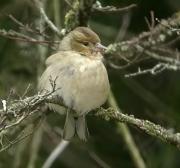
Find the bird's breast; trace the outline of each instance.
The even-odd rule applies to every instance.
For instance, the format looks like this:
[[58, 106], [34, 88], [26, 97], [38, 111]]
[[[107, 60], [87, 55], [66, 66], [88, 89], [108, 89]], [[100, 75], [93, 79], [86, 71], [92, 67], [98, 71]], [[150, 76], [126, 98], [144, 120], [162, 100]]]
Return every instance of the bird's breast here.
[[66, 104], [67, 105], [72, 107], [75, 111], [79, 112], [79, 114], [84, 113], [86, 113], [92, 110], [101, 106], [106, 100], [108, 95], [109, 89], [109, 82], [107, 72], [103, 64], [100, 60], [92, 60], [87, 59], [83, 60], [78, 60], [74, 62], [76, 69], [75, 73], [72, 77], [73, 79], [70, 84], [65, 86], [64, 89], [65, 90], [68, 96], [64, 96], [64, 100]]

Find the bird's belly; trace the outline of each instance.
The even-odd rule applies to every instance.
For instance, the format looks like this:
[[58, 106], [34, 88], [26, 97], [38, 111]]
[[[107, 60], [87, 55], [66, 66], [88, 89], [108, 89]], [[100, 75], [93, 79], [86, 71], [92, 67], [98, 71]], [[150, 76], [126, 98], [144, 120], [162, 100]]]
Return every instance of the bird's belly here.
[[80, 115], [88, 112], [92, 110], [101, 106], [106, 100], [108, 95], [109, 89], [109, 83], [107, 73], [105, 68], [104, 65], [100, 65], [95, 68], [88, 67], [84, 68], [80, 67], [80, 71], [72, 77], [72, 78], [71, 82], [67, 85], [64, 86], [62, 95], [64, 102], [67, 106], [72, 108]]

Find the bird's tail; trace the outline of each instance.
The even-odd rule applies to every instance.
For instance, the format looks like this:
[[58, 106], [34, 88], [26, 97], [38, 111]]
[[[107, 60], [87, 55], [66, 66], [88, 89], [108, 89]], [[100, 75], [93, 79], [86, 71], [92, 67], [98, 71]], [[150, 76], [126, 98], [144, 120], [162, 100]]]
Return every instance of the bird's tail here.
[[68, 140], [70, 140], [76, 133], [80, 139], [86, 141], [89, 134], [85, 118], [85, 115], [80, 116], [76, 118], [74, 117], [72, 113], [68, 110], [67, 112], [65, 124], [64, 129], [63, 135], [63, 139]]

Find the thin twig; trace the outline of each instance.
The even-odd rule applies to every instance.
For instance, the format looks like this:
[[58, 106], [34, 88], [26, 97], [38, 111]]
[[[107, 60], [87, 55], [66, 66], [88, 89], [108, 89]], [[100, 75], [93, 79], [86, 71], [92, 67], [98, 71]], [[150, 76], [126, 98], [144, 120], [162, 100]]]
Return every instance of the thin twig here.
[[[180, 19], [180, 15], [177, 14], [166, 20], [162, 20], [159, 24], [154, 27], [154, 14], [151, 14], [151, 25], [149, 22], [150, 29], [152, 29], [148, 32], [144, 32], [142, 33], [137, 37], [130, 39], [130, 40], [112, 44], [109, 45], [106, 54], [114, 55], [118, 56], [122, 55], [127, 58], [131, 60], [135, 56], [138, 54], [142, 54], [141, 60], [146, 58], [149, 57], [159, 61], [177, 65], [179, 66], [180, 61], [175, 58], [174, 57], [174, 53], [169, 54], [165, 56], [163, 52], [153, 52], [153, 47], [162, 47], [166, 42], [168, 45], [168, 39], [170, 39], [176, 35], [177, 37], [177, 32], [179, 29], [175, 27], [179, 27]], [[164, 26], [164, 25], [168, 25], [169, 26]], [[173, 43], [175, 42], [174, 40]]]
[[139, 67], [137, 72], [133, 73], [126, 74], [125, 77], [132, 77], [142, 75], [147, 74], [149, 73], [153, 75], [157, 75], [157, 74], [161, 73], [166, 70], [172, 70], [176, 71], [180, 69], [180, 65], [179, 67], [177, 66], [164, 63], [160, 63], [156, 64], [153, 68], [149, 69], [147, 69], [143, 70]]
[[1, 29], [0, 30], [0, 36], [1, 36], [11, 39], [20, 41], [24, 42], [28, 42], [38, 44], [38, 43], [43, 45], [54, 44], [59, 44], [59, 41], [52, 41], [42, 40], [38, 40], [36, 39], [21, 33], [17, 32], [13, 30], [5, 31], [7, 30]]
[[25, 139], [34, 133], [33, 132], [33, 131], [23, 136], [12, 141], [7, 145], [1, 149], [0, 148], [0, 153], [7, 150], [8, 149], [14, 145]]
[[111, 13], [122, 12], [126, 12], [136, 7], [138, 6], [136, 4], [132, 4], [128, 6], [120, 8], [118, 8], [114, 6], [107, 6], [103, 7], [98, 3], [97, 5], [97, 3], [93, 5], [93, 12], [98, 12]]
[[161, 22], [158, 18], [155, 18], [156, 21], [160, 24], [166, 28], [167, 28], [172, 31], [177, 33], [177, 35], [180, 35], [180, 28], [176, 28], [166, 23]]
[[102, 168], [111, 168], [108, 164], [101, 159], [95, 152], [91, 151], [89, 151], [89, 154], [92, 159]]
[[45, 12], [40, 1], [36, 0], [32, 0], [35, 2], [36, 6], [38, 9], [40, 13], [40, 14], [45, 21], [54, 33], [57, 34], [61, 39], [64, 34], [61, 33], [61, 32], [54, 24], [48, 17]]
[[39, 29], [36, 28], [36, 30], [32, 29], [29, 25], [25, 25], [14, 17], [13, 15], [8, 15], [9, 18], [15, 23], [20, 26], [20, 28], [28, 32], [36, 34], [42, 36], [46, 38], [51, 38], [49, 36], [44, 33], [44, 32], [39, 30]]
[[69, 144], [70, 142], [69, 141], [61, 140], [61, 141], [52, 152], [46, 160], [42, 167], [43, 168], [50, 168], [53, 163], [57, 158], [64, 150]]

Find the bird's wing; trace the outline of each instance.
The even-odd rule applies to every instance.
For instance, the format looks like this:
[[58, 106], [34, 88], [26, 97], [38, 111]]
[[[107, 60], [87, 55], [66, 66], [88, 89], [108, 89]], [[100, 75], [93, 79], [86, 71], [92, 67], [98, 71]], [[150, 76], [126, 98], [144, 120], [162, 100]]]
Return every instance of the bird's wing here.
[[[59, 60], [61, 58], [57, 58], [56, 62], [53, 61], [46, 69], [42, 75], [39, 81], [39, 87], [38, 85], [39, 90], [45, 90], [50, 91], [54, 88], [52, 87], [55, 83], [56, 86], [56, 89], [60, 89], [65, 83], [68, 76], [70, 77], [74, 72], [75, 70], [75, 68], [71, 62], [67, 63], [67, 59], [63, 59]], [[53, 55], [53, 57], [55, 56], [57, 55]]]
[[[55, 89], [55, 92], [53, 93], [54, 97], [53, 101], [57, 102], [56, 103], [64, 101], [64, 96], [66, 96], [67, 90], [64, 88], [71, 88], [72, 83], [74, 74], [76, 69], [72, 62], [72, 59], [68, 57], [61, 58], [60, 59], [58, 54], [56, 54], [49, 57], [49, 64], [39, 80], [38, 86], [38, 90], [42, 92], [41, 93], [54, 91], [52, 90]], [[61, 112], [63, 110], [59, 110], [59, 107], [54, 106], [53, 103], [47, 106], [50, 108], [56, 111], [60, 111]], [[72, 101], [71, 99], [68, 101]], [[72, 93], [67, 92], [70, 94]]]

